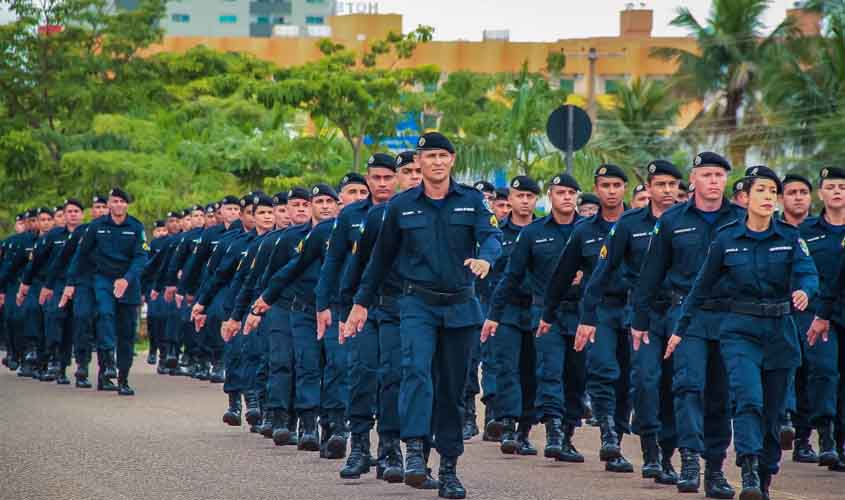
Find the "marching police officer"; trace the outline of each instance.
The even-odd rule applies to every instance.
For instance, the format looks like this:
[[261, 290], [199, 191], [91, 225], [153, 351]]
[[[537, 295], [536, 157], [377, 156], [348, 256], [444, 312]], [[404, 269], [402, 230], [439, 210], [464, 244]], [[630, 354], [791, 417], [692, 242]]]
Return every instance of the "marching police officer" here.
[[[143, 224], [126, 212], [132, 199], [129, 194], [120, 188], [113, 188], [109, 194], [108, 202], [109, 214], [94, 221], [89, 225], [87, 233], [80, 241], [77, 252], [68, 272], [68, 283], [58, 307], [63, 307], [66, 302], [73, 298], [75, 285], [82, 274], [82, 267], [89, 262], [94, 266], [94, 287], [97, 311], [97, 329], [108, 342], [117, 342], [118, 394], [124, 396], [134, 395], [134, 391], [127, 382], [133, 358], [139, 306], [141, 302], [140, 276], [146, 262], [148, 247], [146, 243]], [[108, 346], [106, 350], [109, 357], [112, 347]]]
[[[633, 466], [621, 455], [621, 436], [629, 431], [630, 405], [629, 391], [630, 351], [626, 336], [623, 341], [619, 332], [624, 322], [624, 301], [617, 301], [614, 308], [606, 310], [599, 324], [605, 326], [607, 331], [595, 337], [600, 342], [591, 348], [587, 354], [587, 387], [593, 406], [593, 412], [601, 430], [600, 459], [606, 462], [605, 469], [614, 472], [633, 472]], [[582, 280], [588, 280], [596, 266], [606, 238], [611, 231], [612, 226], [624, 212], [623, 200], [627, 176], [621, 168], [615, 165], [606, 164], [598, 167], [594, 175], [594, 188], [601, 205], [597, 213], [576, 226], [558, 262], [546, 291], [543, 317], [537, 329], [537, 336], [546, 335], [555, 321], [558, 307], [572, 285], [579, 271], [583, 273]], [[585, 348], [584, 336], [579, 334], [574, 346], [578, 352]]]
[[486, 207], [478, 190], [455, 183], [450, 174], [455, 161], [455, 150], [448, 138], [436, 132], [423, 134], [418, 143], [418, 162], [422, 168], [423, 180], [421, 185], [397, 195], [388, 205], [379, 237], [347, 321], [345, 334], [353, 335], [362, 330], [379, 289], [396, 260], [399, 264], [399, 273], [404, 281], [402, 288], [400, 333], [403, 353], [403, 372], [399, 404], [401, 436], [406, 442], [405, 483], [417, 487], [428, 479], [424, 458], [424, 440], [434, 433], [438, 452], [441, 456], [439, 476], [439, 496], [446, 498], [465, 498], [466, 492], [457, 475], [457, 461], [463, 450], [462, 427], [464, 419], [462, 402], [472, 341], [482, 320], [481, 311], [473, 289], [474, 277], [485, 277], [501, 252], [501, 235], [494, 216]]
[[588, 218], [593, 216], [599, 211], [600, 205], [599, 198], [593, 193], [581, 193], [578, 202], [578, 209], [579, 215], [583, 218]]
[[631, 208], [635, 209], [642, 208], [648, 205], [650, 198], [650, 194], [648, 189], [646, 185], [642, 184], [637, 184], [634, 188], [632, 195], [631, 202]]
[[667, 346], [666, 357], [671, 356], [674, 350], [686, 342], [690, 318], [702, 304], [717, 292], [729, 299], [723, 303], [720, 327], [720, 353], [727, 370], [734, 407], [735, 445], [738, 465], [742, 467], [742, 499], [768, 499], [772, 476], [778, 473], [781, 451], [778, 435], [781, 415], [785, 411], [789, 372], [800, 364], [800, 347], [795, 326], [789, 317], [792, 308], [802, 312], [818, 289], [818, 277], [806, 243], [801, 238], [796, 228], [773, 217], [782, 185], [776, 174], [764, 166], [752, 167], [743, 187], [748, 199], [747, 217], [730, 223], [720, 229], [710, 247], [706, 258], [685, 300], [677, 327]]
[[[674, 356], [674, 375], [673, 382], [675, 417], [682, 460], [682, 469], [677, 484], [679, 492], [697, 492], [700, 486], [700, 455], [705, 457], [705, 489], [708, 497], [730, 499], [735, 492], [725, 478], [722, 467], [731, 438], [729, 388], [724, 363], [719, 351], [719, 334], [721, 293], [715, 292], [696, 309], [683, 342]], [[668, 288], [673, 306], [667, 314], [675, 321], [694, 278], [719, 227], [743, 217], [743, 210], [725, 199], [723, 194], [731, 164], [717, 153], [703, 152], [695, 156], [691, 178], [694, 194], [688, 202], [676, 205], [664, 213], [656, 224], [633, 296], [632, 336], [645, 338], [651, 325], [651, 304], [659, 302], [661, 293]]]
[[[674, 205], [681, 173], [671, 162], [656, 159], [647, 166], [647, 188], [650, 200], [643, 208], [631, 210], [622, 215], [606, 239], [601, 251], [599, 262], [585, 290], [583, 313], [579, 334], [587, 335], [591, 340], [597, 336], [617, 336], [617, 349], [624, 350], [622, 342], [628, 343], [628, 319], [610, 322], [601, 322], [613, 317], [612, 309], [630, 305], [630, 292], [638, 279], [643, 260], [657, 220], [668, 209]], [[672, 325], [668, 323], [665, 313], [669, 305], [668, 297], [662, 297], [659, 303], [651, 304], [651, 340], [634, 338], [631, 377], [631, 396], [635, 415], [634, 432], [640, 435], [643, 457], [642, 476], [663, 484], [675, 484], [677, 478], [671, 463], [676, 441], [671, 388], [672, 368], [662, 358]], [[610, 357], [610, 364], [600, 373], [618, 373], [618, 377], [627, 377], [626, 367]], [[591, 357], [591, 370], [599, 361]], [[602, 398], [594, 397], [595, 404], [600, 404]], [[600, 337], [594, 351], [603, 344]], [[580, 337], [575, 344], [581, 344], [586, 340]]]

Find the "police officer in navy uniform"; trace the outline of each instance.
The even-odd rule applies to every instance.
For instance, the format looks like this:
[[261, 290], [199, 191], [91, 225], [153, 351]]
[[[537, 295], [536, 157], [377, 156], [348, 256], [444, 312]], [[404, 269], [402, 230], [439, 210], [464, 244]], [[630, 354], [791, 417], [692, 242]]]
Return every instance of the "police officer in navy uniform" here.
[[650, 193], [646, 185], [642, 184], [637, 184], [634, 188], [632, 193], [631, 202], [631, 208], [635, 209], [642, 208], [648, 205], [650, 198]]
[[4, 313], [9, 334], [13, 341], [15, 355], [9, 363], [10, 368], [16, 364], [18, 370], [17, 375], [23, 377], [31, 377], [34, 370], [37, 354], [34, 348], [27, 343], [24, 332], [23, 309], [16, 304], [16, 295], [19, 288], [20, 278], [37, 238], [34, 232], [29, 210], [20, 214], [20, 220], [16, 222], [16, 229], [20, 223], [21, 232], [9, 238], [6, 242], [2, 265], [0, 269], [0, 297], [4, 303]]
[[[536, 455], [537, 451], [529, 441], [530, 430], [537, 420], [535, 405], [537, 380], [536, 375], [536, 351], [534, 343], [531, 313], [532, 295], [526, 279], [520, 286], [512, 287], [506, 299], [488, 313], [489, 320], [484, 323], [480, 338], [485, 344], [494, 333], [498, 335], [492, 349], [497, 371], [496, 377], [498, 396], [495, 401], [494, 412], [504, 428], [500, 448], [504, 454]], [[502, 256], [494, 263], [492, 277], [487, 277], [496, 285], [507, 267], [509, 258], [521, 230], [533, 220], [533, 214], [540, 188], [535, 180], [527, 176], [517, 176], [511, 181], [509, 195], [510, 215], [504, 218], [499, 225], [502, 231]]]
[[[629, 431], [630, 409], [629, 387], [630, 353], [626, 337], [624, 342], [618, 332], [624, 322], [624, 300], [616, 302], [616, 307], [605, 311], [607, 317], [602, 317], [600, 324], [608, 325], [606, 334], [596, 336], [600, 341], [587, 352], [587, 387], [593, 406], [593, 412], [601, 430], [600, 459], [606, 462], [605, 469], [614, 472], [633, 472], [632, 465], [621, 455], [621, 436]], [[613, 225], [625, 211], [623, 201], [627, 176], [619, 166], [607, 164], [598, 167], [594, 175], [595, 183], [594, 187], [601, 204], [599, 211], [576, 226], [558, 262], [546, 291], [543, 316], [537, 329], [537, 336], [546, 335], [556, 320], [559, 306], [572, 286], [581, 283], [577, 280], [579, 271], [584, 274], [580, 281], [588, 280], [598, 262], [604, 243]], [[578, 352], [584, 349], [583, 335], [580, 343], [577, 338], [574, 347]]]
[[[536, 354], [536, 398], [533, 403], [538, 418], [545, 424], [547, 444], [544, 450], [545, 457], [567, 462], [583, 462], [584, 458], [573, 445], [571, 440], [575, 430], [581, 423], [585, 385], [585, 366], [583, 353], [577, 353], [572, 347], [577, 321], [577, 312], [580, 290], [577, 286], [565, 298], [558, 310], [557, 319], [550, 334], [534, 339]], [[580, 187], [575, 179], [563, 172], [551, 179], [547, 192], [551, 205], [550, 215], [537, 220], [523, 228], [513, 243], [505, 272], [493, 295], [491, 309], [482, 334], [493, 335], [492, 327], [498, 327], [510, 297], [518, 293], [521, 286], [526, 286], [530, 297], [531, 331], [535, 330], [542, 314], [544, 297], [551, 275], [548, 270], [556, 266], [563, 249], [579, 218], [575, 208]]]
[[779, 471], [781, 452], [779, 437], [780, 418], [785, 409], [790, 371], [799, 365], [801, 354], [798, 333], [790, 317], [791, 310], [803, 311], [818, 289], [818, 277], [807, 246], [795, 227], [773, 218], [782, 185], [776, 174], [765, 166], [753, 167], [743, 187], [748, 199], [747, 217], [722, 226], [710, 247], [707, 256], [684, 303], [676, 329], [667, 346], [666, 357], [686, 341], [691, 317], [702, 304], [717, 292], [729, 299], [723, 302], [720, 329], [720, 351], [728, 373], [734, 409], [733, 422], [737, 463], [742, 469], [742, 489], [740, 500], [768, 499], [772, 477]]
[[[799, 411], [796, 420], [799, 441], [796, 441], [796, 449], [807, 445], [810, 428], [815, 428], [819, 436], [819, 452], [816, 462], [833, 470], [845, 470], [838, 466], [845, 458], [841, 456], [841, 447], [845, 439], [842, 427], [844, 393], [841, 367], [845, 364], [843, 331], [842, 306], [841, 299], [837, 299], [834, 306], [835, 314], [830, 316], [832, 325], [826, 343], [810, 344], [805, 337], [803, 345], [803, 367], [796, 372], [796, 387], [799, 391], [798, 398], [798, 409], [802, 410], [800, 388], [806, 387], [806, 413]], [[819, 197], [825, 205], [819, 217], [809, 217], [800, 227], [801, 236], [806, 242], [819, 274], [819, 278], [822, 288], [830, 287], [837, 273], [842, 253], [842, 242], [845, 238], [845, 169], [838, 167], [824, 167], [820, 173]], [[806, 311], [795, 314], [799, 332], [807, 331], [811, 325], [814, 315], [821, 316], [822, 300], [813, 299]], [[807, 378], [802, 384], [802, 376]]]
[[[89, 262], [94, 265], [94, 287], [97, 311], [97, 329], [107, 341], [117, 346], [118, 394], [124, 396], [134, 395], [134, 391], [129, 384], [128, 378], [133, 359], [139, 307], [141, 302], [140, 276], [146, 262], [148, 247], [142, 223], [126, 213], [131, 199], [130, 195], [120, 188], [113, 188], [109, 194], [108, 202], [109, 214], [92, 222], [78, 246], [77, 255], [68, 271], [69, 286], [65, 287], [60, 307], [74, 296], [74, 286], [83, 272], [82, 267]], [[112, 349], [107, 349], [108, 356]]]
[[[700, 455], [705, 457], [705, 489], [708, 497], [730, 499], [735, 492], [725, 478], [722, 467], [731, 438], [730, 409], [730, 396], [724, 363], [719, 351], [719, 326], [722, 314], [719, 310], [722, 294], [717, 291], [701, 305], [693, 316], [684, 341], [674, 356], [674, 374], [673, 383], [675, 416], [682, 467], [677, 485], [679, 492], [697, 492], [700, 486]], [[659, 302], [661, 293], [668, 290], [673, 304], [668, 313], [674, 322], [694, 278], [719, 227], [744, 217], [744, 210], [724, 199], [724, 191], [730, 166], [729, 162], [718, 154], [706, 151], [695, 156], [691, 178], [694, 193], [689, 201], [670, 208], [658, 220], [633, 295], [634, 311], [632, 319], [632, 336], [644, 339], [651, 325], [651, 304]]]
[[[595, 336], [618, 335], [618, 340], [627, 342], [629, 321], [602, 323], [602, 319], [612, 318], [611, 308], [630, 305], [629, 293], [639, 279], [639, 272], [658, 218], [668, 209], [674, 205], [681, 174], [675, 165], [665, 160], [656, 160], [647, 165], [647, 188], [650, 201], [644, 207], [626, 212], [615, 225], [602, 248], [599, 262], [585, 290], [581, 334], [592, 340]], [[669, 306], [668, 297], [662, 297], [659, 302], [652, 304], [650, 340], [634, 339], [631, 372], [631, 395], [635, 418], [633, 431], [640, 436], [643, 455], [642, 476], [663, 484], [675, 484], [677, 477], [670, 461], [676, 446], [673, 404], [671, 388], [672, 366], [662, 358], [671, 328], [665, 314]], [[610, 358], [611, 365], [606, 373], [618, 372], [620, 377], [627, 377], [625, 367]], [[586, 340], [582, 337], [575, 342], [581, 344]]]
[[389, 203], [377, 243], [346, 324], [346, 333], [353, 334], [362, 330], [378, 290], [395, 261], [399, 261], [399, 273], [403, 280], [403, 295], [400, 300], [403, 371], [399, 402], [401, 436], [406, 442], [405, 483], [417, 487], [428, 479], [424, 455], [424, 440], [433, 433], [440, 456], [439, 495], [444, 498], [465, 498], [466, 492], [457, 475], [457, 461], [463, 450], [463, 397], [471, 345], [482, 321], [481, 311], [473, 287], [474, 278], [486, 276], [501, 252], [501, 235], [495, 218], [485, 205], [481, 194], [472, 188], [456, 183], [450, 175], [455, 161], [454, 147], [446, 137], [436, 131], [423, 134], [418, 143], [418, 161], [423, 171], [423, 184], [398, 195]]
[[[16, 299], [18, 306], [22, 307], [25, 316], [24, 329], [24, 334], [37, 353], [36, 369], [33, 378], [37, 378], [41, 381], [54, 381], [58, 375], [56, 366], [52, 361], [52, 355], [47, 351], [46, 334], [46, 329], [52, 328], [51, 322], [45, 320], [45, 308], [39, 302], [40, 292], [46, 278], [46, 270], [52, 249], [52, 238], [47, 237], [53, 226], [53, 210], [47, 207], [41, 207], [36, 210], [37, 218], [38, 237], [33, 247], [30, 258], [21, 276], [21, 283]], [[33, 294], [29, 293], [31, 287]]]
[[581, 193], [578, 200], [578, 207], [579, 215], [583, 218], [588, 218], [594, 216], [599, 211], [600, 205], [600, 199], [593, 193], [585, 192], [587, 193]]
[[149, 345], [147, 363], [153, 365], [157, 365], [159, 350], [164, 356], [164, 329], [162, 307], [163, 298], [157, 295], [153, 299], [149, 281], [149, 271], [154, 264], [160, 260], [162, 256], [161, 250], [165, 243], [167, 236], [167, 231], [165, 221], [161, 219], [154, 221], [153, 238], [150, 242], [150, 249], [148, 263], [142, 276], [142, 290], [147, 306], [147, 326]]

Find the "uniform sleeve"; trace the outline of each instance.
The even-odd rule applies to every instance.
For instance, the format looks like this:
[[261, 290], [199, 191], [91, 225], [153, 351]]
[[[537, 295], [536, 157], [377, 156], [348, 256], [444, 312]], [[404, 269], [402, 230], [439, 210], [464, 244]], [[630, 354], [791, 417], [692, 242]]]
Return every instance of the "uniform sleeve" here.
[[124, 276], [124, 277], [129, 283], [139, 279], [142, 272], [147, 261], [148, 254], [145, 235], [143, 226], [139, 224], [138, 231], [138, 235], [134, 246], [133, 253], [129, 268]]
[[632, 294], [634, 304], [634, 312], [631, 327], [636, 330], [647, 331], [650, 326], [650, 315], [649, 311], [650, 305], [654, 300], [665, 278], [667, 269], [672, 265], [671, 235], [668, 231], [660, 231], [661, 221], [659, 220], [655, 227], [648, 249], [646, 253], [638, 282]]
[[816, 266], [803, 239], [799, 238], [794, 246], [793, 257], [792, 277], [795, 290], [803, 290], [811, 301], [819, 291], [819, 279]]
[[313, 229], [310, 237], [306, 237], [297, 248], [297, 255], [292, 259], [283, 267], [270, 277], [266, 288], [261, 295], [262, 299], [268, 304], [274, 304], [282, 294], [286, 287], [288, 287], [304, 273], [312, 263], [320, 259], [322, 255], [322, 249], [325, 244], [325, 239], [320, 236], [319, 231]]
[[387, 213], [383, 211], [372, 211], [368, 213], [366, 221], [362, 229], [362, 234], [358, 242], [354, 246], [346, 269], [343, 276], [340, 293], [340, 301], [343, 308], [348, 308], [352, 305], [355, 293], [359, 286], [365, 269], [368, 264], [377, 240], [381, 227], [381, 217]]
[[75, 253], [71, 261], [71, 264], [68, 270], [68, 284], [75, 286], [80, 282], [80, 274], [86, 264], [90, 262], [89, 258], [95, 247], [96, 229], [92, 224], [86, 227], [86, 231], [81, 237]]
[[242, 256], [237, 245], [233, 243], [226, 250], [226, 252], [221, 259], [213, 274], [203, 285], [198, 296], [198, 303], [207, 307], [221, 290], [229, 283], [234, 276], [241, 260]]
[[630, 239], [630, 230], [622, 220], [612, 228], [601, 249], [596, 267], [586, 285], [582, 302], [582, 317], [580, 322], [586, 325], [597, 326], [596, 309], [602, 298], [604, 289], [611, 278], [616, 275], [616, 271], [623, 262]]
[[701, 305], [703, 297], [712, 296], [712, 289], [722, 276], [723, 270], [724, 249], [718, 237], [710, 245], [705, 260], [694, 281], [691, 289], [682, 306], [679, 319], [673, 333], [683, 338], [689, 325], [691, 319]]
[[211, 236], [206, 230], [202, 236], [200, 242], [196, 245], [185, 266], [179, 284], [179, 290], [189, 295], [193, 295], [199, 286], [199, 281], [204, 267], [210, 257], [211, 251]]
[[266, 239], [260, 243], [255, 256], [249, 264], [249, 268], [243, 272], [243, 280], [237, 292], [233, 309], [230, 318], [240, 322], [253, 301], [256, 294], [255, 286], [260, 276], [264, 271], [272, 247], [271, 247]]
[[[826, 280], [824, 286], [821, 287], [819, 305], [816, 311], [816, 316], [827, 321], [832, 317], [835, 303], [840, 296], [845, 277], [845, 253], [841, 253], [837, 272], [833, 279]], [[845, 247], [845, 239], [843, 239], [842, 246]]]
[[183, 267], [187, 259], [190, 255], [190, 239], [185, 235], [180, 241], [173, 253], [173, 257], [171, 258], [165, 271], [164, 280], [164, 286], [178, 286], [179, 282], [178, 276], [180, 271]]
[[367, 264], [362, 277], [361, 284], [353, 300], [354, 303], [368, 308], [375, 301], [376, 294], [385, 278], [393, 266], [400, 250], [402, 239], [402, 232], [399, 226], [397, 205], [389, 204], [386, 209], [385, 217], [382, 226], [375, 244], [372, 256]]
[[0, 293], [4, 293], [8, 283], [17, 270], [25, 261], [22, 257], [26, 254], [20, 244], [16, 244], [8, 248], [3, 260], [2, 268], [0, 270]]
[[581, 266], [581, 232], [576, 229], [571, 236], [563, 250], [548, 285], [545, 296], [544, 303], [543, 320], [547, 323], [554, 323], [557, 316], [557, 310], [563, 298], [568, 292], [574, 278]]
[[52, 290], [55, 288], [57, 277], [61, 274], [61, 270], [67, 269], [67, 267], [76, 247], [74, 243], [74, 233], [70, 233], [65, 243], [53, 258], [47, 271], [47, 279], [45, 285], [46, 288]]
[[318, 282], [315, 288], [316, 304], [317, 311], [322, 311], [329, 308], [332, 296], [336, 294], [338, 289], [338, 282], [343, 270], [343, 265], [350, 251], [347, 234], [350, 230], [348, 214], [341, 212], [334, 227], [331, 232], [325, 258], [320, 271]]
[[518, 293], [518, 289], [524, 278], [531, 258], [531, 251], [533, 242], [531, 237], [525, 235], [523, 231], [517, 238], [502, 277], [492, 294], [488, 318], [493, 321], [499, 322], [506, 306], [508, 297], [512, 297]]
[[478, 245], [478, 258], [487, 262], [493, 265], [502, 253], [502, 233], [494, 216], [480, 200], [477, 206], [479, 215], [477, 216], [475, 226], [475, 238]]

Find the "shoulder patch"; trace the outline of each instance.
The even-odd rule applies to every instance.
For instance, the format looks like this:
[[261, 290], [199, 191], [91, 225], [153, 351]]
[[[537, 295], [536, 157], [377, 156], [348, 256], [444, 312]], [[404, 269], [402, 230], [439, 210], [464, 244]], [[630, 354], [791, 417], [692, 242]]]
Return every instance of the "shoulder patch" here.
[[660, 225], [660, 221], [658, 220], [655, 224], [653, 231], [653, 235], [655, 235], [655, 236], [659, 233]]
[[799, 244], [801, 248], [805, 255], [805, 256], [809, 257], [810, 256], [810, 252], [806, 242], [803, 238], [799, 238]]
[[301, 240], [297, 245], [295, 249], [296, 253], [301, 254], [304, 246], [304, 240]]
[[608, 252], [607, 247], [606, 245], [602, 245], [599, 256], [602, 260], [606, 259], [607, 257]]
[[490, 223], [493, 227], [498, 228], [499, 226], [498, 220], [496, 219], [495, 215], [491, 215], [490, 219]]

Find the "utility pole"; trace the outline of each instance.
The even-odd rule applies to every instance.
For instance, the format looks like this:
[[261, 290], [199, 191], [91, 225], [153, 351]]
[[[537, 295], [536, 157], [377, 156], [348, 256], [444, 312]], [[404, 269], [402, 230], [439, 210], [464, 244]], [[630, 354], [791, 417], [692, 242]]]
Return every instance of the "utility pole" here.
[[572, 57], [586, 57], [588, 61], [588, 70], [586, 75], [587, 85], [587, 112], [593, 122], [595, 123], [597, 113], [596, 104], [596, 95], [597, 67], [597, 62], [599, 58], [610, 57], [625, 57], [627, 54], [625, 48], [620, 52], [598, 52], [595, 47], [590, 47], [586, 53], [582, 52], [563, 53], [567, 58]]

